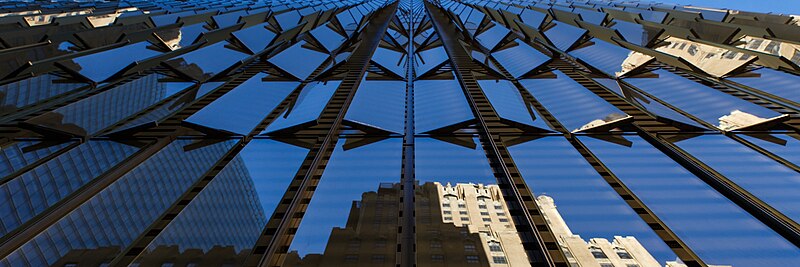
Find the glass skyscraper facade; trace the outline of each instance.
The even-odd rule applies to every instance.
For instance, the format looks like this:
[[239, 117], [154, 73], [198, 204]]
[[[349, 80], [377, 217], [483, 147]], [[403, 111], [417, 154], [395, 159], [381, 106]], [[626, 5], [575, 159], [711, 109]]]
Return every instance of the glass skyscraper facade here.
[[345, 0], [179, 0], [65, 1], [15, 0], [0, 2], [0, 266], [286, 266], [380, 266], [721, 267], [800, 266], [800, 15], [752, 12], [626, 0]]

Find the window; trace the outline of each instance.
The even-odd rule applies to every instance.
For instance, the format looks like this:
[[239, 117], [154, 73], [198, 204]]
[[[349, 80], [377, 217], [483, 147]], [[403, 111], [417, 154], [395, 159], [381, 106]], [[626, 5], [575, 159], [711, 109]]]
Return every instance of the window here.
[[508, 222], [508, 219], [506, 218], [500, 218], [499, 221], [502, 222]]
[[466, 258], [467, 263], [479, 263], [479, 257], [476, 255], [467, 255]]
[[480, 212], [480, 215], [483, 216], [489, 216], [489, 212]]
[[484, 204], [482, 204], [478, 206], [480, 207], [478, 208], [483, 209], [487, 209], [487, 206]]
[[464, 204], [458, 204], [458, 207], [462, 209], [465, 209], [466, 207], [466, 205]]
[[734, 59], [738, 54], [738, 52], [728, 51], [724, 53], [723, 57], [729, 59]]
[[443, 214], [449, 215], [453, 213], [450, 211], [443, 211]]
[[459, 211], [459, 214], [462, 215], [467, 215], [467, 211]]
[[614, 267], [614, 265], [610, 263], [601, 263], [600, 266], [603, 267]]
[[161, 264], [161, 267], [171, 267], [175, 265], [171, 262], [165, 262]]
[[431, 260], [436, 262], [440, 262], [444, 261], [444, 256], [439, 254], [433, 254], [435, 255], [431, 255]]
[[507, 264], [507, 261], [505, 257], [503, 256], [493, 256], [492, 258], [494, 263], [497, 264]]
[[688, 47], [687, 53], [688, 53], [693, 56], [696, 54], [697, 50], [697, 46], [693, 45], [690, 45], [689, 49]]
[[441, 242], [437, 240], [433, 240], [432, 242], [431, 240], [430, 247], [433, 248], [441, 248], [442, 246]]
[[464, 250], [467, 252], [475, 252], [476, 250], [476, 246], [473, 244], [465, 244], [464, 246]]
[[385, 255], [375, 254], [371, 257], [372, 262], [377, 263], [381, 263], [385, 262]]
[[683, 50], [685, 48], [686, 44], [687, 43], [681, 43], [680, 47], [678, 48], [681, 50]]
[[345, 262], [357, 262], [358, 260], [358, 255], [352, 254], [348, 254], [346, 255], [345, 256]]
[[606, 254], [599, 248], [595, 247], [590, 247], [589, 249], [591, 253], [595, 258], [600, 259], [606, 259], [608, 258]]
[[443, 207], [448, 208], [450, 208], [451, 207], [449, 203], [445, 203], [444, 202]]
[[626, 267], [641, 267], [637, 264], [626, 264]]
[[633, 259], [633, 258], [628, 252], [623, 249], [616, 249], [616, 252], [620, 259]]
[[775, 55], [779, 55], [780, 47], [780, 42], [776, 41], [772, 41], [766, 46], [765, 51], [766, 52]]
[[492, 242], [489, 244], [489, 248], [491, 252], [502, 252], [502, 249], [499, 243], [497, 242]]
[[764, 41], [759, 39], [755, 39], [749, 44], [749, 48], [752, 49], [758, 49], [762, 43]]
[[494, 207], [496, 210], [502, 210], [503, 208], [501, 204], [495, 204]]
[[791, 61], [795, 63], [796, 64], [800, 64], [800, 50], [795, 49], [794, 52], [793, 57], [792, 55]]
[[452, 217], [444, 217], [444, 219], [445, 221], [452, 220]]
[[483, 218], [481, 219], [485, 222], [491, 222], [491, 219], [489, 218]]

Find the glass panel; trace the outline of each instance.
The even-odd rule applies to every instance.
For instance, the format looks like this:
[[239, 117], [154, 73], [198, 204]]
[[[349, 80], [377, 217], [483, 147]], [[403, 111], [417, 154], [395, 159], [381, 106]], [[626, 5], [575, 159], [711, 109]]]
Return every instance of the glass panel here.
[[493, 264], [507, 264], [511, 266], [530, 266], [520, 238], [510, 214], [506, 201], [499, 187], [477, 138], [471, 137], [463, 137], [451, 139], [444, 137], [442, 141], [430, 138], [415, 138], [415, 174], [418, 184], [415, 189], [415, 206], [417, 261], [419, 266], [463, 266], [480, 263], [486, 266]]
[[146, 48], [151, 45], [149, 42], [140, 42], [133, 44], [127, 45], [113, 49], [84, 56], [73, 59], [73, 61], [77, 66], [76, 70], [82, 75], [96, 82], [100, 82], [104, 81], [123, 69], [125, 67], [135, 62], [161, 54], [160, 52]]
[[552, 71], [557, 77], [553, 79], [551, 78], [539, 79], [528, 79], [519, 81], [523, 86], [527, 90], [553, 114], [566, 129], [574, 132], [594, 127], [625, 118], [629, 116], [612, 105], [604, 101], [596, 95], [558, 70]]
[[396, 133], [403, 133], [405, 125], [405, 104], [406, 82], [392, 81], [370, 81], [368, 80], [361, 83], [354, 99], [349, 108], [345, 119], [389, 131]]
[[405, 78], [406, 70], [406, 59], [405, 54], [392, 50], [380, 47], [375, 51], [375, 52], [371, 60], [386, 68], [398, 75]]
[[525, 9], [520, 15], [521, 21], [525, 24], [536, 29], [538, 29], [541, 24], [544, 20], [546, 18], [547, 14], [543, 13], [533, 10], [529, 9]]
[[33, 169], [26, 172], [0, 185], [0, 220], [3, 224], [0, 228], [0, 235], [5, 235], [22, 225], [93, 180], [97, 177], [136, 152], [138, 148], [110, 141], [90, 141], [74, 148]]
[[484, 31], [474, 38], [479, 42], [486, 48], [491, 50], [500, 43], [503, 39], [510, 31], [501, 25], [495, 23], [494, 26]]
[[142, 110], [187, 87], [188, 83], [170, 83], [158, 81], [165, 76], [159, 74], [151, 74], [115, 87], [98, 94], [28, 120], [28, 122], [79, 135], [84, 136], [96, 133]]
[[800, 193], [800, 174], [793, 170], [725, 136], [719, 135], [704, 135], [675, 142], [675, 144], [752, 194], [781, 212], [788, 217], [796, 221], [800, 221], [800, 201], [797, 197]]
[[[85, 260], [103, 259], [110, 260], [131, 243], [181, 195], [237, 142], [227, 141], [196, 149], [186, 151], [183, 146], [191, 144], [192, 140], [177, 140], [152, 157], [123, 176], [51, 226], [10, 254], [4, 261], [13, 266], [27, 265], [34, 266], [62, 266], [68, 263], [79, 263]], [[92, 253], [92, 258], [86, 259], [82, 253]]]
[[[256, 75], [229, 92], [188, 118], [186, 121], [200, 125], [232, 132], [239, 134], [247, 134], [286, 98], [299, 84], [298, 82], [264, 82], [261, 80], [269, 75], [261, 73]], [[237, 120], [230, 120], [234, 115]], [[219, 116], [222, 114], [230, 114], [226, 116]]]
[[220, 42], [183, 55], [181, 57], [168, 61], [167, 63], [196, 79], [202, 81], [209, 79], [218, 73], [232, 66], [241, 60], [245, 59], [249, 55], [224, 47], [229, 43], [225, 42]]
[[637, 52], [633, 52], [625, 48], [594, 38], [592, 39], [593, 45], [569, 52], [569, 54], [583, 61], [613, 77], [618, 77], [623, 75], [629, 71], [649, 62], [653, 58]]
[[544, 32], [544, 34], [552, 43], [555, 47], [563, 51], [565, 51], [569, 48], [581, 38], [586, 31], [586, 30], [576, 27], [570, 25], [562, 22], [558, 22], [555, 26], [551, 28]]
[[602, 24], [602, 23], [607, 15], [603, 12], [598, 12], [596, 11], [579, 8], [575, 8], [573, 12], [576, 13], [580, 14], [582, 20], [593, 24], [598, 25]]
[[633, 103], [639, 104], [641, 107], [657, 116], [674, 121], [696, 127], [703, 129], [706, 129], [706, 127], [651, 98], [634, 90], [628, 89], [622, 89], [619, 84], [618, 80], [601, 78], [596, 78], [595, 81], [610, 89], [615, 93]]
[[419, 76], [440, 65], [449, 59], [444, 47], [440, 47], [428, 49], [417, 53], [419, 61], [415, 67], [416, 76]]
[[301, 16], [298, 12], [293, 10], [290, 10], [284, 13], [273, 15], [283, 31], [293, 28], [299, 24]]
[[[163, 253], [172, 254], [180, 259], [193, 257], [193, 251], [201, 251], [206, 257], [198, 259], [206, 263], [216, 260], [228, 260], [240, 265], [247, 255], [283, 196], [287, 187], [299, 168], [309, 150], [273, 140], [255, 139], [247, 145], [153, 241], [136, 261], [142, 266], [158, 266], [164, 261]], [[176, 246], [180, 255], [174, 255]]]
[[[536, 199], [560, 245], [576, 258], [592, 257], [587, 240], [599, 245], [600, 249], [612, 259], [618, 254], [610, 248], [619, 246], [635, 256], [636, 260], [643, 266], [661, 266], [658, 262], [672, 261], [677, 257], [671, 250], [635, 212], [573, 147], [564, 137], [545, 137], [508, 148], [526, 182], [536, 195]], [[612, 246], [601, 246], [613, 242]]]
[[285, 111], [261, 133], [267, 133], [299, 125], [305, 123], [313, 121], [317, 119], [336, 90], [341, 82], [339, 81], [329, 81], [324, 83], [320, 82], [315, 82], [307, 85], [300, 93], [290, 108]]
[[628, 136], [627, 139], [632, 142], [631, 147], [619, 145], [588, 137], [578, 137], [584, 144], [663, 221], [696, 253], [708, 264], [738, 266], [736, 267], [761, 266], [790, 266], [800, 264], [800, 250], [767, 227], [659, 151], [637, 136]]
[[[724, 79], [742, 84], [773, 95], [798, 103], [800, 103], [800, 77], [784, 72], [776, 70], [763, 68], [751, 72], [748, 74], [758, 74], [760, 77], [733, 77]], [[796, 103], [795, 105], [796, 108], [800, 108]]]
[[341, 35], [329, 27], [325, 25], [323, 25], [311, 31], [311, 35], [313, 35], [328, 51], [332, 51], [339, 47], [346, 39]]
[[205, 23], [198, 23], [194, 24], [185, 26], [178, 28], [167, 29], [156, 32], [157, 37], [169, 47], [173, 50], [176, 50], [193, 44], [195, 40], [199, 37], [201, 33], [209, 31], [204, 27]]
[[459, 84], [456, 80], [419, 80], [414, 83], [415, 91], [414, 112], [415, 128], [417, 133], [423, 133], [443, 127], [464, 122], [474, 118], [471, 110], [463, 92]]
[[264, 27], [269, 26], [269, 22], [265, 22], [257, 25], [234, 32], [233, 35], [243, 43], [247, 46], [247, 48], [256, 53], [261, 51], [265, 49], [276, 36], [276, 34]]
[[242, 15], [246, 15], [246, 10], [239, 10], [241, 11], [237, 11], [219, 15], [215, 16], [212, 17], [213, 21], [217, 24], [217, 28], [220, 29], [232, 26], [236, 24], [239, 20], [239, 19]]
[[738, 57], [738, 53], [722, 48], [673, 37], [668, 37], [665, 41], [670, 44], [657, 47], [655, 50], [681, 58], [685, 60], [709, 74], [716, 77], [722, 77], [733, 71], [738, 69], [744, 65], [749, 63], [750, 56]]
[[180, 96], [175, 97], [171, 100], [161, 104], [158, 108], [152, 110], [124, 124], [124, 125], [114, 129], [114, 131], [120, 131], [151, 122], [158, 122], [166, 118], [173, 113], [178, 111], [194, 102], [194, 100], [201, 98], [211, 90], [216, 88], [223, 84], [223, 82], [207, 82], [188, 90]]
[[737, 136], [741, 137], [750, 142], [796, 165], [800, 166], [800, 137], [795, 134], [743, 134]]
[[536, 127], [542, 129], [551, 129], [538, 113], [523, 98], [521, 94], [514, 84], [506, 80], [480, 80], [479, 85], [500, 117], [519, 123]]
[[6, 144], [0, 147], [0, 181], [6, 180], [2, 178], [10, 174], [28, 166], [61, 150], [76, 143], [69, 141], [49, 141], [27, 140], [21, 140]]
[[16, 111], [19, 108], [39, 103], [50, 98], [70, 92], [84, 86], [84, 84], [55, 82], [60, 78], [47, 74], [3, 85], [0, 85], [0, 113], [4, 113]]
[[660, 69], [652, 72], [658, 74], [659, 78], [627, 78], [625, 81], [666, 102], [700, 119], [723, 130], [730, 130], [755, 124], [781, 114], [697, 83], [665, 70]]
[[513, 47], [505, 49], [492, 53], [492, 56], [515, 78], [519, 78], [534, 69], [549, 61], [551, 58], [535, 49], [527, 44], [519, 40], [516, 40], [517, 45]]
[[353, 261], [365, 263], [370, 266], [395, 266], [395, 262], [398, 219], [400, 190], [399, 185], [400, 180], [402, 139], [392, 138], [352, 149], [342, 149], [345, 142], [344, 137], [338, 143], [317, 186], [292, 243], [289, 248], [289, 254], [283, 266], [306, 266], [311, 262], [348, 262]]
[[620, 20], [615, 20], [615, 25], [610, 28], [617, 30], [622, 36], [628, 42], [642, 46], [645, 46], [649, 44], [650, 40], [659, 36], [660, 34], [659, 29], [647, 27], [641, 24], [633, 23]]
[[[306, 41], [302, 41], [272, 57], [268, 61], [271, 63], [293, 75], [300, 80], [304, 80], [310, 76], [329, 56], [325, 54], [307, 49], [302, 46], [306, 44]], [[304, 64], [298, 64], [297, 60], [302, 58]]]

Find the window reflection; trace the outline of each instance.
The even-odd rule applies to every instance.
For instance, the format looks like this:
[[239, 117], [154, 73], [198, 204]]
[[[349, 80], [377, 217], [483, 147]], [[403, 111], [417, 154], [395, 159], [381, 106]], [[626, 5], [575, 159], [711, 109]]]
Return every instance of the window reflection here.
[[590, 65], [600, 70], [613, 77], [620, 77], [632, 70], [637, 69], [651, 62], [653, 57], [626, 49], [622, 47], [594, 38], [592, 41], [592, 45], [569, 52], [569, 54]]
[[793, 134], [748, 134], [736, 135], [743, 138], [747, 141], [767, 150], [769, 152], [775, 154], [784, 159], [800, 167], [800, 148], [800, 136]]
[[399, 190], [402, 139], [394, 138], [351, 149], [343, 149], [344, 139], [340, 140], [317, 186], [290, 247], [289, 252], [283, 266], [306, 266], [310, 265], [355, 264], [374, 266], [394, 266], [395, 262], [400, 188]]
[[543, 33], [555, 47], [563, 51], [566, 51], [574, 45], [586, 32], [586, 30], [561, 22], [552, 22], [557, 24]]
[[4, 144], [0, 148], [0, 181], [4, 181], [7, 175], [20, 170], [45, 158], [53, 154], [63, 152], [63, 149], [72, 146], [76, 142], [64, 141], [48, 141], [26, 140], [22, 140]]
[[756, 59], [748, 54], [742, 54], [722, 48], [673, 37], [668, 37], [665, 41], [669, 43], [668, 45], [659, 46], [655, 50], [675, 56], [686, 60], [707, 73], [717, 77], [722, 77], [738, 69]]
[[[249, 55], [224, 47], [229, 44], [226, 42], [220, 42], [215, 44], [201, 48], [197, 50], [183, 55], [177, 58], [167, 61], [166, 64], [187, 75], [198, 81], [204, 81], [209, 79], [244, 59]], [[215, 55], [212, 57], [207, 55]]]
[[46, 74], [11, 83], [0, 85], [0, 114], [2, 114], [15, 111], [23, 107], [40, 103], [53, 97], [71, 92], [84, 86], [83, 84], [73, 83], [62, 83], [57, 76]]
[[[273, 64], [289, 73], [299, 80], [304, 80], [310, 76], [329, 56], [320, 52], [307, 49], [303, 47], [306, 43], [305, 41], [301, 41], [271, 58], [268, 61]], [[298, 57], [303, 59], [303, 64], [297, 64]]]
[[516, 46], [508, 48], [492, 53], [492, 56], [515, 78], [521, 78], [543, 64], [550, 62], [551, 58], [535, 49], [529, 45], [519, 40], [515, 40]]
[[317, 82], [306, 85], [295, 100], [292, 106], [281, 114], [278, 118], [269, 125], [262, 133], [267, 133], [308, 123], [315, 121], [319, 116], [325, 107], [327, 103], [338, 87], [341, 81], [329, 81], [327, 82]]
[[415, 114], [415, 128], [417, 133], [424, 133], [444, 127], [462, 123], [474, 118], [471, 111], [464, 94], [457, 80], [421, 80], [415, 82], [415, 100], [414, 104]]
[[395, 133], [403, 133], [405, 125], [404, 119], [405, 113], [405, 103], [406, 83], [395, 81], [370, 81], [368, 80], [361, 83], [355, 97], [348, 110], [345, 119], [355, 122]]
[[588, 137], [578, 137], [582, 142], [668, 226], [697, 254], [707, 263], [740, 267], [772, 265], [779, 266], [796, 265], [800, 263], [800, 250], [689, 172], [641, 138], [634, 136], [626, 136], [632, 145], [624, 146]]
[[540, 129], [550, 130], [550, 128], [537, 112], [522, 96], [518, 89], [510, 81], [504, 80], [480, 80], [479, 84], [495, 110], [501, 118], [507, 119], [514, 122], [536, 127]]
[[729, 77], [724, 80], [731, 81], [748, 86], [762, 92], [765, 92], [768, 97], [777, 96], [779, 102], [781, 98], [795, 103], [789, 103], [797, 108], [800, 108], [800, 79], [799, 77], [782, 71], [764, 68], [761, 68], [748, 73], [742, 77]]

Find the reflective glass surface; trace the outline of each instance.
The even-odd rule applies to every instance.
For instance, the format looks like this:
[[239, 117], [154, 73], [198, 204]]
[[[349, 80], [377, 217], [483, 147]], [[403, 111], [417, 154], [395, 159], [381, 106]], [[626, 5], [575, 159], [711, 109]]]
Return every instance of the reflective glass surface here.
[[134, 44], [126, 45], [119, 48], [109, 50], [73, 59], [73, 62], [79, 66], [77, 70], [80, 74], [96, 82], [101, 82], [107, 79], [127, 66], [137, 61], [161, 54], [158, 52], [147, 48], [151, 44], [147, 42], [140, 42]]
[[550, 57], [538, 51], [529, 45], [519, 40], [516, 40], [516, 46], [508, 48], [492, 53], [492, 56], [515, 78], [519, 78], [539, 66], [550, 60]]
[[362, 82], [349, 109], [345, 119], [355, 122], [395, 133], [403, 133], [404, 128], [405, 102], [405, 97], [406, 83], [395, 81], [371, 81], [367, 80]]
[[535, 109], [528, 104], [519, 91], [510, 81], [504, 80], [482, 80], [478, 83], [500, 117], [519, 123], [536, 127], [542, 129], [550, 129]]
[[451, 80], [420, 80], [415, 83], [415, 100], [414, 104], [415, 114], [415, 126], [416, 132], [421, 133], [464, 122], [474, 118], [461, 88], [457, 81]]
[[[773, 69], [762, 68], [751, 72], [753, 74], [757, 74], [757, 77], [737, 77], [725, 78], [728, 80], [745, 85], [747, 86], [787, 100], [792, 101], [795, 103], [800, 103], [800, 78], [794, 75]], [[796, 108], [799, 104], [794, 104]]]
[[56, 82], [59, 77], [52, 75], [43, 75], [16, 82], [0, 85], [0, 114], [15, 111], [19, 108], [39, 103], [50, 98], [70, 92], [82, 87], [84, 84], [74, 83], [64, 83]]
[[590, 46], [570, 51], [569, 54], [581, 60], [613, 77], [618, 77], [633, 69], [638, 67], [642, 64], [647, 63], [652, 57], [631, 51], [622, 47], [611, 44], [596, 38], [592, 40], [593, 44]]
[[554, 26], [548, 30], [543, 33], [555, 47], [559, 49], [564, 51], [570, 48], [573, 44], [577, 42], [582, 35], [586, 32], [586, 30], [564, 23], [559, 22]]
[[302, 90], [299, 95], [294, 101], [293, 105], [267, 127], [264, 133], [271, 132], [295, 126], [301, 124], [313, 121], [317, 119], [327, 103], [336, 90], [340, 83], [339, 81], [331, 81], [323, 83], [317, 82], [306, 85]]

